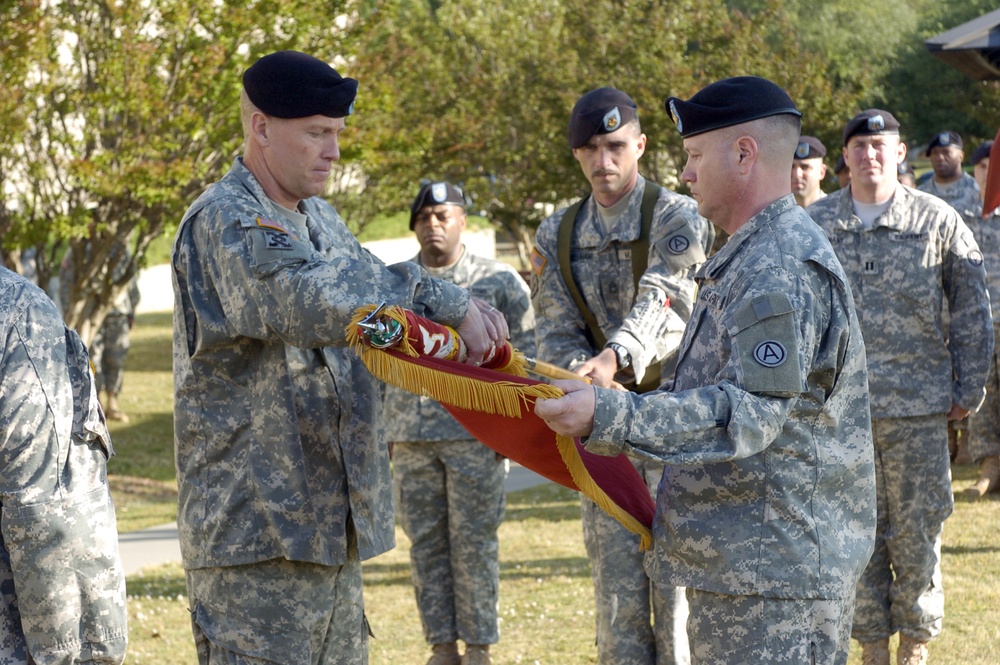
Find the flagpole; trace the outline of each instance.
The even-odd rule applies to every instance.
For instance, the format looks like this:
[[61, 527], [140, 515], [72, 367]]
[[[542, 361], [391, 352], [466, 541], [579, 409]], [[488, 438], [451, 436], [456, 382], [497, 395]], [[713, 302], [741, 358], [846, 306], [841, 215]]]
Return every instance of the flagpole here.
[[529, 357], [525, 357], [525, 365], [528, 370], [541, 376], [552, 379], [559, 379], [576, 380], [590, 382], [588, 378], [544, 361]]

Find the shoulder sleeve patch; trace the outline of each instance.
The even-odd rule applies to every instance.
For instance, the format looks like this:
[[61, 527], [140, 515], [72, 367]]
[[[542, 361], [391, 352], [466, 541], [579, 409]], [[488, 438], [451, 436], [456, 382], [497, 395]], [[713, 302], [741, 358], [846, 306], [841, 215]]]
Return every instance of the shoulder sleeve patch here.
[[259, 277], [267, 276], [286, 266], [298, 264], [309, 260], [313, 251], [311, 243], [292, 232], [287, 224], [259, 217], [241, 219], [241, 225], [245, 234], [251, 270]]
[[547, 259], [540, 254], [537, 249], [533, 247], [530, 257], [530, 262], [532, 270], [538, 275], [541, 275], [542, 271], [547, 263]]
[[732, 338], [733, 355], [743, 388], [752, 393], [780, 396], [791, 396], [799, 394], [806, 389], [806, 381], [803, 374], [798, 327], [794, 314], [795, 309], [787, 295], [779, 292], [757, 297], [741, 306], [728, 317], [726, 324]]

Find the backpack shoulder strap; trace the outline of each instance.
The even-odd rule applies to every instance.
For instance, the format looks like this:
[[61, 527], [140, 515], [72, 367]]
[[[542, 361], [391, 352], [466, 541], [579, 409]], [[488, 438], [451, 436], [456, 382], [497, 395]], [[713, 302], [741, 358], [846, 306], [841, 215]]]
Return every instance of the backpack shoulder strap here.
[[602, 349], [606, 343], [606, 338], [598, 325], [596, 318], [586, 304], [572, 274], [571, 265], [571, 242], [576, 219], [582, 207], [588, 200], [588, 195], [570, 206], [563, 214], [558, 231], [557, 244], [558, 261], [562, 276], [565, 284], [587, 326], [589, 333], [590, 340], [596, 349]]

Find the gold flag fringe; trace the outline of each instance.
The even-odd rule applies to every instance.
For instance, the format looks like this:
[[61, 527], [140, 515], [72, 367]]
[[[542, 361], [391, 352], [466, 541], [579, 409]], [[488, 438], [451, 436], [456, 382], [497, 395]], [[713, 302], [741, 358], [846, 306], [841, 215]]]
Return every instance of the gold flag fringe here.
[[[373, 304], [358, 309], [346, 330], [347, 338], [352, 348], [358, 353], [368, 370], [381, 381], [433, 399], [465, 409], [511, 417], [520, 417], [522, 406], [532, 398], [561, 396], [562, 391], [548, 384], [527, 385], [505, 381], [489, 382], [457, 375], [406, 361], [365, 344], [357, 324], [376, 308]], [[405, 328], [403, 337], [393, 350], [415, 359], [419, 354], [408, 341], [405, 311], [397, 306], [385, 309], [384, 316], [398, 322]], [[526, 361], [523, 353], [513, 350], [510, 362], [496, 370], [520, 377], [526, 376]]]
[[582, 492], [608, 514], [617, 520], [627, 529], [640, 537], [640, 551], [647, 551], [652, 546], [652, 536], [650, 530], [638, 520], [615, 503], [594, 480], [586, 468], [573, 439], [557, 434], [557, 446], [561, 456], [575, 482]]
[[[412, 363], [365, 344], [357, 325], [377, 306], [369, 305], [358, 309], [346, 331], [348, 341], [372, 374], [383, 382], [468, 410], [519, 418], [523, 407], [538, 398], [558, 398], [564, 394], [560, 388], [544, 383], [529, 385], [504, 381], [490, 382], [452, 374], [441, 370]], [[585, 466], [573, 439], [559, 435], [556, 439], [559, 452], [578, 488], [604, 511], [616, 519], [627, 529], [641, 538], [640, 551], [646, 551], [651, 547], [652, 537], [649, 529], [615, 503], [592, 478]], [[403, 339], [392, 349], [404, 355], [415, 358], [420, 355], [411, 345], [406, 334], [407, 323], [404, 309], [391, 306], [383, 315], [400, 323], [404, 328]], [[526, 375], [524, 355], [514, 350], [511, 361], [501, 371], [522, 377]]]

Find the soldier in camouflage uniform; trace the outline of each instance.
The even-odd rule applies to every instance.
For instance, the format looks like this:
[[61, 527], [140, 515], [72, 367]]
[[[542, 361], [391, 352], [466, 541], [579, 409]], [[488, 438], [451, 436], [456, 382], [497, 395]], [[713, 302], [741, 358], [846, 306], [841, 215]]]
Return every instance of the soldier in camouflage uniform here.
[[[991, 357], [986, 399], [980, 411], [970, 418], [970, 429], [972, 433], [967, 448], [969, 457], [980, 464], [980, 477], [974, 484], [964, 490], [965, 497], [978, 498], [1000, 487], [1000, 379], [997, 356], [1000, 351], [1000, 319], [994, 318], [994, 355]], [[996, 208], [986, 218], [979, 215], [966, 220], [977, 241], [984, 258], [988, 285], [992, 301], [1000, 297], [1000, 208]], [[990, 150], [993, 144], [991, 139], [977, 147], [971, 159], [979, 191], [982, 209], [990, 158]]]
[[826, 196], [821, 187], [827, 173], [827, 169], [824, 159], [827, 153], [826, 149], [822, 142], [816, 137], [803, 135], [796, 146], [791, 174], [791, 189], [798, 205], [805, 207]]
[[[978, 185], [975, 179], [963, 171], [962, 164], [964, 159], [963, 142], [959, 134], [952, 131], [944, 131], [937, 134], [929, 141], [925, 154], [931, 160], [933, 175], [919, 186], [920, 190], [934, 195], [946, 202], [957, 210], [967, 225], [972, 225], [979, 217], [982, 209]], [[969, 464], [973, 461], [969, 454], [970, 433], [969, 417], [949, 421], [949, 449], [952, 459], [959, 464]], [[900, 176], [900, 182], [906, 184]]]
[[962, 164], [964, 159], [963, 142], [960, 135], [952, 131], [945, 131], [937, 134], [929, 141], [925, 156], [929, 157], [932, 165], [933, 175], [920, 185], [918, 189], [931, 194], [943, 200], [957, 210], [966, 222], [972, 218], [978, 217], [981, 211], [981, 201], [979, 195], [979, 186], [974, 178], [963, 171]]
[[102, 324], [90, 348], [95, 369], [98, 389], [106, 394], [107, 419], [129, 423], [129, 416], [121, 409], [118, 399], [123, 385], [125, 360], [130, 347], [129, 333], [134, 325], [136, 308], [140, 297], [137, 280], [133, 278], [127, 287], [113, 303]]
[[[632, 98], [616, 89], [601, 88], [583, 95], [574, 107], [569, 128], [569, 143], [593, 190], [576, 213], [568, 255], [573, 278], [588, 312], [582, 312], [569, 288], [559, 256], [559, 228], [567, 209], [560, 210], [542, 222], [537, 232], [532, 258], [532, 297], [537, 316], [536, 337], [539, 358], [589, 377], [596, 385], [608, 386], [616, 375], [631, 388], [658, 362], [667, 361], [645, 389], [656, 388], [662, 375], [669, 375], [684, 325], [690, 314], [696, 291], [691, 273], [705, 258], [715, 236], [709, 223], [698, 215], [693, 200], [660, 187], [638, 175], [638, 163], [646, 143]], [[690, 662], [685, 627], [687, 610], [682, 588], [654, 588], [644, 568], [638, 539], [589, 499], [581, 496], [583, 531], [595, 586], [598, 660], [603, 665], [670, 665]], [[648, 256], [641, 256], [647, 266], [636, 284], [632, 256], [640, 231], [644, 196], [651, 187], [656, 198], [648, 233]], [[633, 461], [654, 496], [662, 473], [662, 465], [652, 460]], [[605, 341], [596, 339], [586, 322], [585, 314], [592, 315]]]
[[125, 578], [119, 554], [115, 515], [107, 480], [106, 462], [112, 453], [111, 442], [100, 409], [85, 347], [75, 332], [65, 328], [58, 309], [40, 289], [6, 269], [0, 267], [0, 515], [0, 662], [9, 665], [91, 663], [122, 663], [126, 657], [127, 633]]
[[876, 550], [858, 587], [857, 611], [852, 633], [863, 644], [864, 663], [889, 663], [889, 635], [900, 632], [899, 663], [925, 663], [928, 642], [941, 632], [944, 600], [941, 584], [940, 547], [943, 523], [953, 510], [946, 421], [961, 419], [981, 405], [994, 340], [982, 255], [971, 232], [952, 207], [932, 195], [897, 185], [897, 165], [905, 156], [905, 146], [899, 141], [899, 123], [886, 110], [870, 109], [855, 116], [843, 129], [843, 153], [853, 176], [850, 187], [811, 206], [807, 211], [828, 235], [851, 281], [867, 346], [879, 504]]
[[910, 187], [916, 187], [916, 180], [912, 169], [908, 163], [904, 160], [897, 165], [897, 170], [898, 180], [900, 184]]
[[507, 339], [503, 317], [470, 299], [466, 290], [432, 277], [412, 263], [388, 268], [360, 246], [336, 212], [322, 197], [332, 163], [339, 158], [338, 138], [353, 107], [358, 82], [343, 78], [324, 62], [302, 53], [283, 51], [263, 57], [244, 73], [241, 107], [246, 146], [228, 174], [204, 192], [181, 220], [172, 254], [175, 305], [174, 316], [175, 447], [179, 495], [179, 532], [199, 661], [204, 665], [221, 663], [311, 665], [367, 663], [369, 630], [362, 599], [360, 562], [394, 546], [393, 509], [379, 385], [346, 344], [344, 330], [358, 306], [385, 301], [457, 328], [470, 350], [469, 362], [479, 362], [490, 345]]
[[851, 176], [850, 171], [847, 167], [842, 155], [839, 155], [837, 161], [836, 160], [834, 173], [838, 181], [839, 188], [843, 189], [849, 184]]
[[[393, 486], [399, 520], [412, 543], [410, 555], [412, 577], [425, 638], [434, 648], [428, 665], [484, 665], [490, 662], [489, 645], [498, 642], [499, 563], [497, 531], [504, 513], [505, 459], [474, 439], [437, 401], [389, 386], [386, 393], [385, 412], [393, 465]], [[469, 253], [460, 239], [467, 222], [463, 192], [448, 182], [424, 184], [411, 206], [410, 228], [414, 231], [422, 249], [412, 261], [424, 267], [431, 275], [467, 288], [473, 296], [497, 308], [508, 322], [513, 347], [534, 357], [534, 320], [527, 285], [512, 266]], [[457, 639], [466, 643], [466, 653], [459, 658]]]
[[[118, 398], [123, 385], [125, 360], [130, 346], [129, 334], [134, 324], [136, 311], [140, 298], [137, 278], [133, 277], [111, 305], [97, 333], [89, 346], [89, 351], [95, 374], [96, 386], [99, 398], [103, 397], [102, 405], [108, 420], [128, 422], [129, 418], [119, 405]], [[117, 283], [124, 276], [131, 258], [127, 245], [119, 241], [114, 247], [107, 261], [113, 265], [111, 279]], [[64, 257], [60, 267], [60, 300], [65, 305], [69, 304], [71, 282], [74, 278], [74, 262], [71, 249]], [[87, 244], [84, 256], [87, 261], [91, 253]]]
[[666, 103], [683, 138], [688, 161], [680, 180], [689, 184], [700, 213], [731, 235], [727, 243], [697, 271], [698, 297], [680, 347], [674, 379], [656, 391], [640, 395], [559, 381], [567, 396], [537, 402], [536, 413], [563, 435], [584, 436], [588, 451], [660, 460], [668, 464], [658, 494], [653, 533], [655, 550], [647, 556], [647, 568], [660, 584], [685, 585], [690, 606], [688, 633], [695, 663], [846, 663], [856, 583], [872, 551], [876, 510], [864, 347], [847, 278], [825, 236], [794, 202], [788, 173], [799, 134], [800, 114], [785, 92], [765, 78], [739, 77], [713, 83], [686, 102], [672, 97]]

